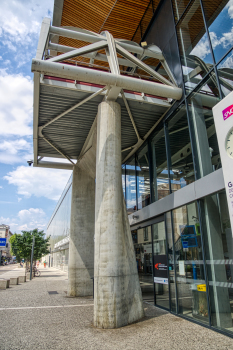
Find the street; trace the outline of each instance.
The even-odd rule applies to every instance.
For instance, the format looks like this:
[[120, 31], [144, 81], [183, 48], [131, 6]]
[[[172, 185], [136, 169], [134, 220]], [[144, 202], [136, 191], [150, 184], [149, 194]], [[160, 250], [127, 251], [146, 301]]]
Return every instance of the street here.
[[16, 264], [8, 264], [10, 265], [0, 266], [0, 275], [1, 275], [12, 270], [17, 269], [18, 269], [18, 265]]

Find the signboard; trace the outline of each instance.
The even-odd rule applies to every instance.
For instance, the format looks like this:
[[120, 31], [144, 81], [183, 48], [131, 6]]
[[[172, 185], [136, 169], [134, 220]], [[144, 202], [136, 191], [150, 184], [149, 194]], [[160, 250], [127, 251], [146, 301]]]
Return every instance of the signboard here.
[[206, 284], [199, 284], [201, 285], [197, 285], [197, 290], [200, 291], [206, 292]]
[[233, 227], [233, 104], [232, 106], [233, 98], [233, 91], [221, 101], [213, 107], [213, 113], [220, 154], [226, 191], [226, 193], [228, 204], [229, 214], [231, 222], [231, 227]]
[[198, 246], [195, 227], [194, 225], [179, 225], [181, 237], [182, 244], [183, 248], [187, 248], [196, 247]]
[[144, 253], [147, 254], [151, 254], [152, 252], [152, 244], [148, 244], [143, 246], [144, 250]]
[[6, 247], [6, 238], [0, 238], [0, 247]]
[[167, 256], [165, 255], [154, 255], [154, 283], [164, 284], [168, 284], [168, 273], [167, 260]]

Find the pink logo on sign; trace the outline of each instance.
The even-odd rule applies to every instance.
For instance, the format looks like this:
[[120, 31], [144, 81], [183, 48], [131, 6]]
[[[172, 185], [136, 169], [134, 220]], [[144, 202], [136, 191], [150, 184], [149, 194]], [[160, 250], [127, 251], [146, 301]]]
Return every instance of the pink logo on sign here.
[[223, 117], [224, 121], [225, 120], [231, 116], [232, 114], [233, 116], [233, 105], [232, 105], [228, 107], [222, 111]]

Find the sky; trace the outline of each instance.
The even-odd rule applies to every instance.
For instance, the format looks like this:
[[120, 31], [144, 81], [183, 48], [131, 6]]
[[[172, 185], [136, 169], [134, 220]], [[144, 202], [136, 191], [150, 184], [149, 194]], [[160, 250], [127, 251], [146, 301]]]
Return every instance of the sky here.
[[0, 130], [1, 134], [0, 143], [0, 224], [10, 225], [10, 231], [19, 233], [23, 230], [31, 230], [35, 228], [46, 231], [46, 227], [58, 200], [72, 172], [65, 170], [37, 168], [27, 164], [27, 160], [33, 159], [32, 127], [33, 121], [33, 75], [31, 71], [31, 61], [35, 56], [42, 21], [44, 17], [52, 17], [54, 0], [1, 0], [0, 23]]

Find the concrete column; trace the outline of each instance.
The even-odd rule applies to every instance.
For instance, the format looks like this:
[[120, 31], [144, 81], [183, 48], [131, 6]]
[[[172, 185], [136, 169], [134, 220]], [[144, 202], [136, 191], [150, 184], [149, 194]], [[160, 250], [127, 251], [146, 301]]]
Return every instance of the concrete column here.
[[121, 109], [118, 103], [112, 101], [102, 102], [99, 106], [97, 124], [97, 145], [96, 168], [96, 196], [95, 219], [95, 272], [94, 276], [95, 280], [94, 293], [94, 326], [101, 328], [117, 328], [136, 321], [144, 316], [141, 291], [139, 281], [133, 244], [125, 203], [123, 196], [121, 173]]
[[76, 166], [75, 165], [73, 173], [72, 192], [71, 217], [69, 252], [68, 277], [68, 296], [89, 296], [93, 294], [93, 280], [91, 279], [94, 275], [94, 235], [95, 205], [95, 180], [85, 171]]

